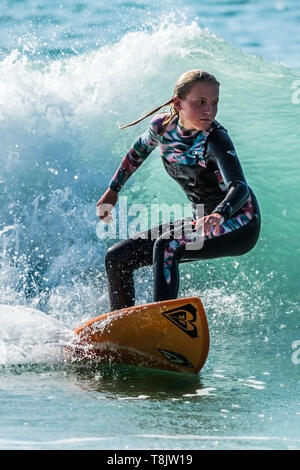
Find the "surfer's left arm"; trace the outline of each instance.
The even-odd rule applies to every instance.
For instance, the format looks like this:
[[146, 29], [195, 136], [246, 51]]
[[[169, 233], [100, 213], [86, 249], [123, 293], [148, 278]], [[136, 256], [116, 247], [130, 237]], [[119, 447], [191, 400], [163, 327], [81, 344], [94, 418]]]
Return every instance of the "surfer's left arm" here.
[[204, 226], [204, 235], [208, 235], [214, 225], [214, 235], [218, 234], [220, 225], [227, 220], [245, 204], [249, 195], [249, 188], [236, 152], [233, 144], [227, 132], [223, 129], [216, 129], [208, 139], [207, 144], [207, 159], [211, 159], [215, 163], [219, 170], [227, 190], [226, 195], [210, 214], [197, 222], [196, 229]]
[[208, 141], [207, 154], [216, 164], [221, 174], [222, 178], [227, 190], [227, 193], [225, 197], [212, 212], [217, 213], [222, 215], [225, 221], [227, 220], [245, 204], [249, 196], [249, 188], [246, 180], [239, 160], [233, 144], [229, 136], [225, 130], [221, 129], [217, 129]]

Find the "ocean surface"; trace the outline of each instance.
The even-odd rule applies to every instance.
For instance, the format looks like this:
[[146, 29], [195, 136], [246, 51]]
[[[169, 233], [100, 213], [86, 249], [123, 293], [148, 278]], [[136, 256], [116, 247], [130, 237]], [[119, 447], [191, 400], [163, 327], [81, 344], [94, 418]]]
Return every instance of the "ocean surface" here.
[[[0, 449], [300, 449], [300, 289], [299, 198], [300, 72], [300, 0], [139, 1], [101, 0], [74, 1], [2, 0], [0, 8], [0, 432]], [[105, 251], [116, 240], [100, 239], [95, 207], [128, 147], [145, 128], [147, 121], [121, 132], [118, 125], [128, 123], [170, 98], [178, 75], [191, 68], [202, 68], [215, 74], [221, 84], [218, 119], [231, 134], [248, 181], [258, 197], [262, 214], [262, 233], [255, 249], [241, 257], [182, 264], [179, 297], [194, 295], [201, 297], [208, 317], [211, 345], [207, 362], [199, 375], [191, 376], [128, 366], [71, 364], [65, 361], [63, 349], [73, 338], [72, 330], [83, 322], [109, 310], [104, 267]], [[187, 203], [184, 194], [163, 170], [158, 151], [154, 151], [121, 192], [131, 203]], [[144, 268], [136, 274], [137, 304], [152, 301], [152, 269]]]

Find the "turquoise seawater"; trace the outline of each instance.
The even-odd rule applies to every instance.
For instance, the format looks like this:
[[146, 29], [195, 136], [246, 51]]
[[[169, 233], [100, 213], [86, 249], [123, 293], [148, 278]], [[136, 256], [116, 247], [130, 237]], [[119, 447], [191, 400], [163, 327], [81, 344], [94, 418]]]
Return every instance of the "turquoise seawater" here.
[[[300, 120], [299, 1], [233, 1], [110, 1], [52, 1], [51, 6], [40, 0], [6, 0], [1, 3], [0, 24], [0, 338], [0, 449], [300, 449], [300, 385], [299, 196], [299, 124]], [[215, 74], [221, 84], [218, 120], [227, 128], [235, 144], [247, 178], [259, 199], [262, 215], [262, 233], [254, 250], [242, 257], [183, 264], [179, 296], [198, 295], [202, 299], [209, 322], [211, 345], [207, 363], [197, 377], [131, 367], [70, 365], [64, 361], [63, 350], [77, 325], [109, 310], [103, 259], [108, 246], [115, 241], [98, 239], [95, 205], [131, 142], [144, 130], [145, 122], [121, 132], [118, 125], [130, 122], [170, 97], [177, 77], [185, 70], [201, 67]], [[150, 202], [186, 204], [186, 200], [178, 185], [169, 179], [155, 150], [122, 191], [129, 203], [143, 203], [150, 209]], [[149, 267], [136, 274], [137, 303], [151, 302], [152, 275]]]

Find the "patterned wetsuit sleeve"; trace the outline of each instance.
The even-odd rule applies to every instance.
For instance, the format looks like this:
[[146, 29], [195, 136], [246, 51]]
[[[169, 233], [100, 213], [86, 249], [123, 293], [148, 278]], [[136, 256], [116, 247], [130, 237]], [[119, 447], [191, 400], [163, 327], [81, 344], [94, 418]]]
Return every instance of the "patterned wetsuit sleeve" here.
[[115, 191], [119, 192], [127, 180], [146, 159], [159, 143], [154, 120], [152, 120], [149, 127], [137, 140], [128, 151], [110, 182], [109, 187]]
[[233, 144], [229, 136], [225, 130], [218, 129], [209, 136], [207, 150], [208, 158], [212, 159], [218, 167], [227, 189], [227, 193], [225, 197], [212, 212], [220, 213], [224, 218], [225, 222], [227, 220], [244, 205], [249, 195], [249, 189], [240, 163]]

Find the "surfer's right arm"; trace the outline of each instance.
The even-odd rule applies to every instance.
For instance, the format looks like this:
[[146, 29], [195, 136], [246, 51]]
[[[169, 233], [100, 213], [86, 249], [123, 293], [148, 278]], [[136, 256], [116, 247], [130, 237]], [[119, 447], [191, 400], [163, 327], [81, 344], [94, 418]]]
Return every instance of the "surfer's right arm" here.
[[110, 223], [112, 221], [112, 217], [110, 213], [117, 202], [118, 196], [117, 192], [113, 190], [109, 187], [98, 201], [96, 206], [97, 208], [97, 214], [100, 219], [106, 223]]
[[118, 193], [129, 178], [146, 159], [149, 155], [157, 146], [159, 142], [159, 136], [157, 130], [157, 115], [151, 121], [150, 125], [146, 131], [140, 136], [128, 151], [110, 182], [109, 187]]
[[[99, 200], [97, 204], [97, 208], [100, 209], [98, 214], [100, 219], [106, 222], [110, 222], [112, 218], [108, 215], [117, 202], [119, 192], [129, 178], [146, 159], [149, 155], [157, 146], [159, 142], [158, 126], [157, 125], [157, 115], [152, 120], [149, 127], [137, 140], [128, 151], [110, 182], [109, 187], [104, 194]], [[104, 209], [104, 204], [108, 206]], [[109, 204], [111, 208], [109, 211]]]

